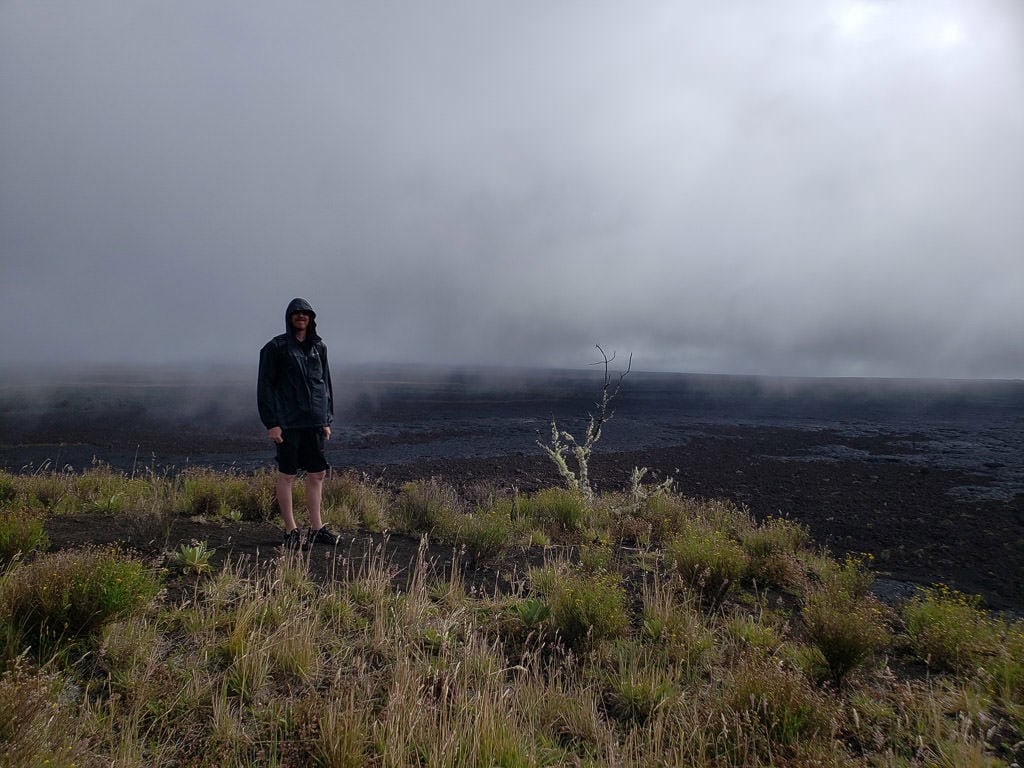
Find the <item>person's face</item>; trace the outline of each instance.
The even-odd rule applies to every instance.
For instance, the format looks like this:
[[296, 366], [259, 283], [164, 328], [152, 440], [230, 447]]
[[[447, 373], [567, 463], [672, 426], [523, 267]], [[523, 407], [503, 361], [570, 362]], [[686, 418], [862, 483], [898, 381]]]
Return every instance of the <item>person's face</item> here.
[[293, 312], [290, 316], [290, 321], [293, 329], [297, 331], [304, 331], [308, 329], [310, 317], [308, 312], [300, 310], [301, 311]]

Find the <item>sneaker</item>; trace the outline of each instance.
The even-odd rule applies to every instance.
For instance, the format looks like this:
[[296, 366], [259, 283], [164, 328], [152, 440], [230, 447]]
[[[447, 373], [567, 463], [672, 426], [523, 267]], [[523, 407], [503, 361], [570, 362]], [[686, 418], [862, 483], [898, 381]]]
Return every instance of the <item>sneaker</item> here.
[[301, 543], [301, 535], [299, 529], [297, 527], [291, 531], [284, 534], [282, 542], [282, 548], [286, 550], [296, 550], [300, 549]]
[[325, 525], [315, 532], [310, 529], [307, 538], [307, 546], [312, 546], [316, 544], [324, 544], [332, 546], [336, 546], [340, 542], [340, 537], [329, 529], [328, 526]]

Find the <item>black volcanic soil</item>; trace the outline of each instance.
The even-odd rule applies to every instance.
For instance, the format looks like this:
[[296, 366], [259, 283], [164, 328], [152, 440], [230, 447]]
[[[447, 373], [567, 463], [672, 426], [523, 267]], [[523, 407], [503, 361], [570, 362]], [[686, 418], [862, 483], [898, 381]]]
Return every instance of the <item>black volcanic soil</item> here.
[[[801, 461], [792, 459], [815, 445], [849, 444], [852, 439], [826, 431], [734, 427], [719, 429], [717, 435], [693, 439], [684, 446], [595, 455], [592, 473], [599, 488], [622, 488], [634, 467], [649, 467], [652, 480], [674, 475], [679, 492], [700, 498], [727, 498], [747, 507], [758, 518], [780, 514], [807, 525], [816, 541], [837, 554], [871, 552], [880, 575], [923, 584], [943, 582], [965, 592], [982, 594], [991, 607], [1019, 610], [1024, 606], [1024, 496], [1018, 495], [1009, 501], [964, 500], [950, 493], [951, 489], [988, 483], [988, 478], [959, 471], [914, 466], [885, 459], [878, 461]], [[383, 474], [392, 484], [422, 476], [438, 475], [463, 488], [491, 482], [528, 491], [559, 481], [551, 463], [543, 456], [513, 456], [490, 459], [441, 460], [388, 467]], [[860, 448], [873, 448], [888, 457], [892, 453], [891, 438], [856, 438]]]
[[[880, 575], [920, 584], [943, 582], [968, 593], [981, 594], [990, 606], [1024, 612], [1024, 382], [967, 382], [784, 380], [663, 374], [631, 374], [593, 461], [592, 478], [602, 491], [623, 488], [634, 466], [649, 467], [652, 480], [672, 475], [681, 494], [706, 498], [728, 498], [749, 508], [756, 517], [781, 514], [807, 525], [816, 541], [837, 554], [871, 552]], [[338, 469], [353, 468], [394, 488], [411, 479], [437, 475], [471, 495], [483, 488], [531, 491], [560, 481], [535, 441], [549, 434], [549, 417], [576, 432], [594, 401], [594, 378], [575, 373], [441, 373], [398, 368], [379, 371], [345, 370], [336, 375], [335, 390], [344, 393], [327, 457]], [[117, 370], [62, 383], [41, 378], [0, 384], [0, 466], [17, 473], [46, 466], [84, 468], [96, 459], [122, 471], [174, 472], [192, 464], [245, 472], [272, 465], [273, 450], [255, 417], [252, 370], [231, 378], [180, 381], [164, 370], [145, 376]], [[225, 553], [264, 554], [280, 540], [277, 525], [218, 525], [175, 519], [166, 545], [198, 537]], [[49, 522], [53, 545], [122, 539], [156, 546], [155, 534], [124, 518], [54, 519]], [[418, 543], [395, 535], [388, 544], [406, 566]], [[433, 550], [440, 562], [451, 554]]]
[[[1024, 498], [1020, 494], [1007, 501], [967, 499], [950, 492], [964, 486], [985, 486], [991, 478], [959, 471], [905, 463], [894, 458], [913, 435], [851, 437], [831, 430], [804, 430], [767, 427], [708, 427], [703, 435], [681, 445], [634, 451], [595, 454], [592, 475], [599, 490], [623, 488], [634, 466], [649, 467], [651, 480], [673, 475], [680, 493], [703, 498], [727, 498], [750, 509], [754, 516], [785, 515], [808, 526], [816, 541], [837, 553], [872, 553], [878, 573], [893, 579], [923, 584], [942, 582], [968, 593], [982, 595], [990, 608], [1024, 611]], [[538, 450], [537, 454], [480, 458], [438, 459], [360, 468], [370, 477], [393, 487], [415, 478], [440, 477], [471, 496], [487, 489], [531, 491], [559, 482], [553, 466]], [[207, 523], [181, 519], [174, 521], [167, 540], [158, 544], [174, 549], [180, 541], [205, 540], [224, 554], [272, 555], [281, 533], [277, 524]], [[155, 546], [158, 533], [144, 531], [122, 517], [52, 518], [47, 528], [55, 548], [82, 541], [105, 542], [129, 539], [137, 546]], [[397, 571], [407, 567], [416, 554], [418, 541], [396, 534], [388, 541], [387, 552]], [[382, 544], [382, 538], [348, 531], [344, 554], [348, 562]], [[839, 444], [863, 452], [860, 459], [807, 459], [821, 448]], [[472, 580], [483, 589], [516, 565], [505, 561], [475, 573]], [[444, 547], [433, 547], [427, 556], [443, 570], [452, 553]], [[315, 553], [323, 568], [331, 567], [327, 553]], [[171, 448], [176, 438], [165, 434], [165, 447]]]

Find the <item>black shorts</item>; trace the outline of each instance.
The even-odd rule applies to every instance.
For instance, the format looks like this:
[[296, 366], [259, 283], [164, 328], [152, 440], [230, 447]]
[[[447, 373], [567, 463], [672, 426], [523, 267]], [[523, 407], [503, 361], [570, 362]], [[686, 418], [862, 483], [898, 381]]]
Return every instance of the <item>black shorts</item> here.
[[324, 455], [325, 438], [322, 427], [308, 428], [282, 429], [283, 442], [276, 445], [276, 457], [279, 470], [282, 474], [295, 475], [300, 468], [312, 473], [325, 471], [329, 466]]

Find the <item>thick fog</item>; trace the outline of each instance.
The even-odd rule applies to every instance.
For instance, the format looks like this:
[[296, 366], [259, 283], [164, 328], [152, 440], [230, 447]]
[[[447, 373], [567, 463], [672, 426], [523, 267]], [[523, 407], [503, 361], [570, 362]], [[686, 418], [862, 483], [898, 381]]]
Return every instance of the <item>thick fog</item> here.
[[249, 2], [131, 2], [6, 0], [0, 11], [0, 370], [63, 363], [254, 364], [260, 345], [283, 329], [285, 305], [296, 295], [312, 301], [334, 362], [412, 362], [574, 367], [594, 361], [593, 343], [633, 354], [636, 369], [826, 376], [1024, 377], [1024, 5], [1018, 0], [783, 0], [779, 2]]

